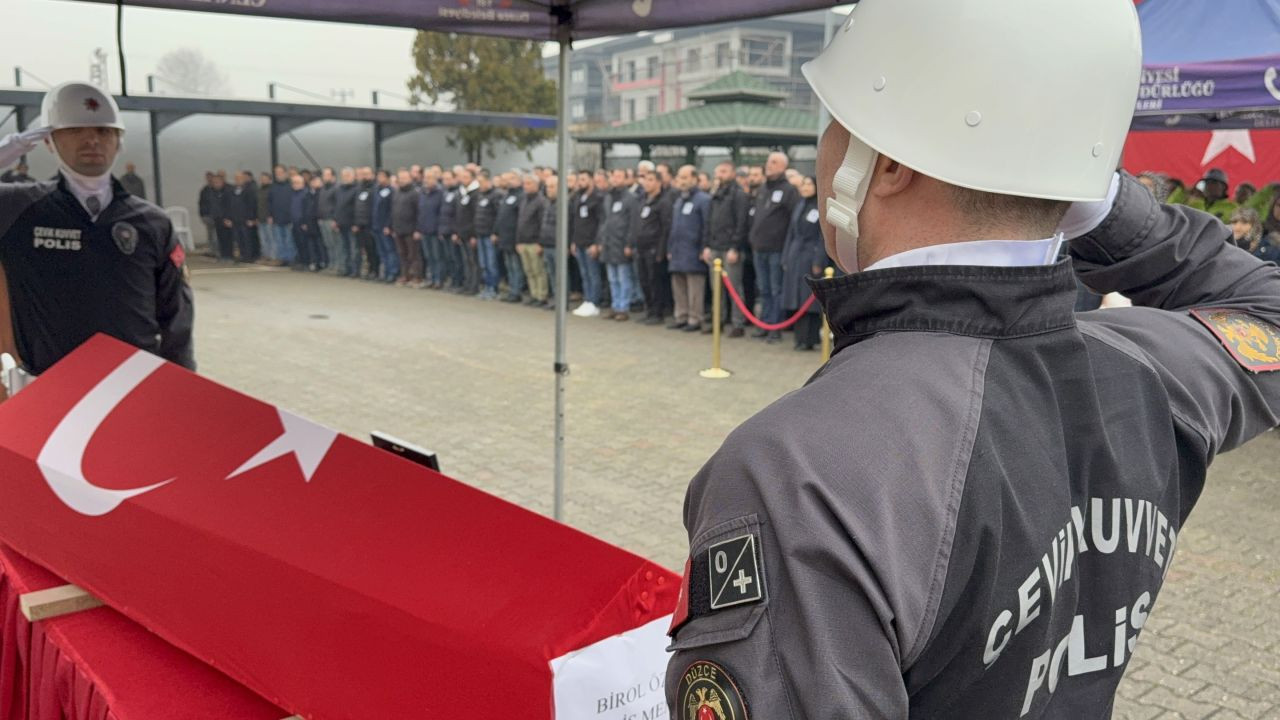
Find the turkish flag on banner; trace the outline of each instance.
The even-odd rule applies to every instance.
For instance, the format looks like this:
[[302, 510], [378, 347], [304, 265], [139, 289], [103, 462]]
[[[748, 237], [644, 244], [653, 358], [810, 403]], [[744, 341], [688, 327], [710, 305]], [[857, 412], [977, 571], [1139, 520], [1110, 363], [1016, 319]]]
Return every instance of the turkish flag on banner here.
[[1212, 168], [1221, 168], [1228, 174], [1232, 194], [1239, 183], [1249, 182], [1259, 189], [1273, 182], [1280, 182], [1280, 130], [1221, 130], [1217, 131], [1170, 131], [1130, 132], [1122, 159], [1125, 169], [1134, 174], [1145, 171], [1161, 172], [1181, 180], [1190, 188]]
[[[646, 709], [660, 698], [666, 627], [675, 603], [680, 578], [644, 559], [468, 486], [224, 387], [110, 338], [96, 336], [0, 407], [0, 540], [279, 706], [314, 720], [388, 718], [595, 718], [598, 687], [644, 687]], [[595, 670], [584, 673], [598, 657], [621, 658]]]

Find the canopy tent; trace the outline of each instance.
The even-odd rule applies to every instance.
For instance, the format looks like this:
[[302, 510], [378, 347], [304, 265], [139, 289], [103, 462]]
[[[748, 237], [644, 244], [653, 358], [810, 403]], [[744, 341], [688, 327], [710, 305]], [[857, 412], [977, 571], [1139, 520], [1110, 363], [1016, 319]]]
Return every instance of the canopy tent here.
[[1259, 186], [1280, 179], [1280, 69], [1280, 0], [1224, 0], [1209, 4], [1194, 0], [1143, 0], [1137, 7], [1143, 33], [1145, 70], [1131, 135], [1126, 147], [1125, 166], [1132, 170], [1157, 170], [1194, 183], [1210, 166], [1226, 169], [1233, 183], [1247, 181]]
[[[571, 45], [574, 40], [744, 19], [833, 7], [841, 3], [830, 0], [675, 0], [275, 0], [251, 3], [211, 3], [206, 0], [85, 0], [117, 6], [117, 29], [122, 81], [127, 78], [122, 37], [124, 7], [171, 9], [223, 13], [254, 17], [274, 17], [400, 27], [558, 42], [559, 66], [557, 132], [559, 176], [564, 177], [569, 167], [568, 96]], [[556, 272], [555, 409], [555, 465], [553, 515], [558, 520], [563, 518], [565, 380], [569, 370], [566, 354], [568, 275], [568, 203], [557, 202]]]

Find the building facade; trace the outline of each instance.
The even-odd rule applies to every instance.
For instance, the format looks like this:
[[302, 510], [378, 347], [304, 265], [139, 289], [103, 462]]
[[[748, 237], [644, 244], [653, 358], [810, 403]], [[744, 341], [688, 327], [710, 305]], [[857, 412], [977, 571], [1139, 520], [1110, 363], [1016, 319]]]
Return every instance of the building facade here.
[[[801, 75], [800, 66], [817, 55], [823, 47], [825, 13], [820, 11], [726, 24], [672, 30], [617, 38], [574, 51], [570, 68], [569, 121], [575, 131], [623, 124], [690, 107], [687, 94], [739, 69], [764, 81], [787, 95], [782, 106], [817, 112], [818, 102]], [[545, 65], [548, 75], [554, 78], [558, 70], [558, 57], [549, 57]]]

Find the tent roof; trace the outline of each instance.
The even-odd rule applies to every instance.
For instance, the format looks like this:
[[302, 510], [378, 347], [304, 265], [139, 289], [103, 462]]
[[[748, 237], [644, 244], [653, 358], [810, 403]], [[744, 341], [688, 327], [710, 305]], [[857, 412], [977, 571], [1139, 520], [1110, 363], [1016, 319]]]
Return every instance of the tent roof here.
[[1137, 7], [1142, 27], [1145, 65], [1224, 61], [1273, 55], [1280, 51], [1280, 0], [1216, 0], [1212, 3], [1201, 0], [1143, 0]]
[[702, 100], [709, 103], [734, 101], [755, 102], [769, 102], [786, 100], [787, 94], [771, 86], [766, 82], [741, 70], [737, 70], [687, 94], [688, 100]]
[[[274, 17], [402, 27], [547, 41], [560, 40], [560, 26], [570, 27], [569, 39], [583, 39], [611, 35], [629, 35], [644, 31], [716, 23], [833, 7], [836, 0], [611, 0], [272, 0], [258, 3], [232, 2], [194, 2], [190, 0], [120, 0], [125, 6], [219, 12], [251, 17]], [[118, 0], [88, 0], [116, 6]]]
[[651, 117], [617, 127], [603, 129], [577, 135], [576, 140], [591, 142], [688, 145], [739, 145], [812, 144], [816, 142], [818, 127], [817, 118], [812, 112], [753, 102], [732, 101], [711, 103]]

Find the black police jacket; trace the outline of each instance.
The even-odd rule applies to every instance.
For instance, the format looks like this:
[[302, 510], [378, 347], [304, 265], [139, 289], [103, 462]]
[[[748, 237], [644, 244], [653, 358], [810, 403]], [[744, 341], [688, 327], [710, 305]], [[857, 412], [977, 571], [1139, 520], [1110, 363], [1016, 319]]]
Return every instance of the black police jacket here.
[[0, 185], [0, 260], [8, 280], [15, 344], [25, 367], [35, 375], [43, 372], [96, 333], [104, 333], [190, 369], [195, 368], [192, 340], [193, 296], [184, 276], [185, 256], [167, 216], [158, 206], [129, 194], [113, 179], [113, 199], [93, 221], [59, 176], [57, 180], [25, 185]]

